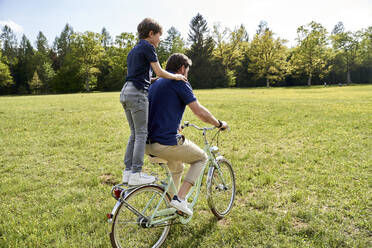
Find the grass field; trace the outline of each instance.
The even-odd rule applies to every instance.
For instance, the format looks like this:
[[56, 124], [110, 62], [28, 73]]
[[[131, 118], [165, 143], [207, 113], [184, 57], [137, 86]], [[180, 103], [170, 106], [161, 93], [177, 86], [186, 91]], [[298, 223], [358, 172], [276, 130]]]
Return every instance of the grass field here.
[[[221, 149], [227, 158], [233, 163], [237, 181], [237, 198], [231, 214], [225, 220], [217, 221], [208, 209], [204, 195], [194, 211], [193, 221], [188, 225], [173, 226], [164, 247], [372, 247], [372, 85], [364, 86], [295, 88], [195, 90], [197, 97], [217, 118], [228, 121], [232, 131], [223, 133]], [[129, 132], [117, 92], [63, 95], [0, 97], [0, 247], [110, 247], [109, 238], [110, 226], [106, 221], [106, 213], [110, 212], [115, 202], [110, 193], [112, 184], [120, 181], [124, 151]], [[189, 128], [185, 135], [201, 145], [199, 133]], [[202, 125], [188, 109], [183, 119]], [[145, 164], [145, 171], [152, 171], [152, 165]]]

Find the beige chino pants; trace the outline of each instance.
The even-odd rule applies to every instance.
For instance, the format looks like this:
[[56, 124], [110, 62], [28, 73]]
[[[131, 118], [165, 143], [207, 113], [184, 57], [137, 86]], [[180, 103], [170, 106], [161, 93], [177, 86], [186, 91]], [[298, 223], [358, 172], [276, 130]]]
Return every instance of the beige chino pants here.
[[[185, 139], [183, 143], [181, 138], [178, 145], [173, 146], [169, 146], [158, 144], [160, 143], [146, 144], [145, 153], [153, 155], [168, 161], [167, 165], [172, 175], [173, 180], [177, 189], [179, 189], [184, 168], [183, 163], [187, 163], [191, 165], [189, 170], [184, 180], [194, 185], [195, 182], [199, 176], [208, 159], [206, 153], [199, 147], [188, 139]], [[173, 190], [171, 186], [171, 193], [175, 194], [177, 192], [172, 192]]]

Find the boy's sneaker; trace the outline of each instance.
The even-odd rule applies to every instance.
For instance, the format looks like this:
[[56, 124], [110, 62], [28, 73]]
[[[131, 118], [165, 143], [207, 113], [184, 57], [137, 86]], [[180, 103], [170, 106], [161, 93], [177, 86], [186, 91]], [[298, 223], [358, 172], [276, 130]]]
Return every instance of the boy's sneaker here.
[[122, 180], [124, 184], [127, 184], [129, 180], [131, 173], [131, 172], [129, 169], [128, 171], [124, 171], [123, 174], [123, 179]]
[[170, 207], [171, 206], [190, 216], [193, 215], [193, 211], [188, 207], [188, 204], [186, 200], [181, 200], [175, 195], [170, 203]]
[[131, 186], [135, 186], [139, 185], [148, 184], [155, 182], [156, 178], [154, 176], [148, 175], [144, 173], [139, 172], [137, 173], [131, 173], [129, 178], [128, 183]]

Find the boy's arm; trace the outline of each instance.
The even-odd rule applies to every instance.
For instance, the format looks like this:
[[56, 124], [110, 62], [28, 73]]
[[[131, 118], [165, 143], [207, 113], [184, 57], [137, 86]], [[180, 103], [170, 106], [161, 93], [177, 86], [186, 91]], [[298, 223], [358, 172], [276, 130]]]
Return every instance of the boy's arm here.
[[180, 74], [173, 74], [166, 71], [162, 69], [158, 61], [156, 62], [151, 62], [151, 66], [153, 70], [159, 78], [160, 77], [167, 78], [167, 79], [180, 80], [187, 82], [187, 78]]
[[151, 84], [155, 82], [159, 77], [155, 77], [155, 78], [152, 77], [150, 81], [151, 81]]

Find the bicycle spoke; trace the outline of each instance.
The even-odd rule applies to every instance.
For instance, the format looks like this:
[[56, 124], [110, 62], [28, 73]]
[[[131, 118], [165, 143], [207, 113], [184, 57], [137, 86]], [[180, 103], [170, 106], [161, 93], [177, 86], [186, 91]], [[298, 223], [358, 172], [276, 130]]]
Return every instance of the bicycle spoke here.
[[130, 221], [132, 222], [128, 221], [118, 221], [117, 224], [131, 224], [138, 225], [138, 222], [136, 221]]
[[133, 191], [131, 194], [127, 196], [125, 200], [119, 208], [114, 218], [112, 234], [113, 236], [113, 245], [116, 247], [158, 247], [165, 239], [169, 231], [171, 220], [160, 221], [163, 218], [154, 217], [153, 221], [158, 219], [159, 223], [154, 226], [150, 225], [151, 221], [151, 216], [156, 212], [157, 206], [159, 211], [161, 210], [168, 209], [170, 200], [166, 197], [163, 198], [163, 192], [161, 188], [154, 186], [146, 186]]
[[208, 190], [209, 194], [208, 193], [209, 200], [208, 198], [208, 203], [212, 211], [217, 218], [223, 218], [227, 214], [228, 214], [232, 207], [233, 202], [235, 197], [235, 180], [231, 165], [229, 163], [227, 160], [218, 161], [218, 166], [212, 168], [213, 171], [211, 175], [210, 182], [208, 186]]

